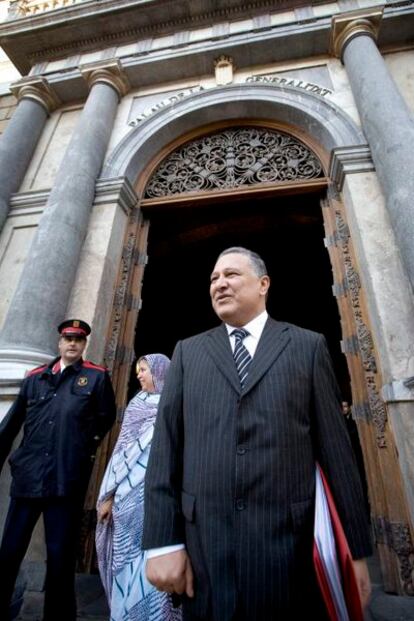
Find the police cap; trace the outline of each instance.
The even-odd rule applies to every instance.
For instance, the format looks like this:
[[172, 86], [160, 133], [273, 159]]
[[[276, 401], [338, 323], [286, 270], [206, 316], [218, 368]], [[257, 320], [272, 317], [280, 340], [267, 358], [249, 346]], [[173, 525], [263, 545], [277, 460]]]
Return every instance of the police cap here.
[[58, 327], [58, 331], [61, 336], [76, 336], [81, 338], [85, 338], [91, 333], [91, 329], [89, 325], [84, 321], [77, 319], [69, 319], [62, 322]]

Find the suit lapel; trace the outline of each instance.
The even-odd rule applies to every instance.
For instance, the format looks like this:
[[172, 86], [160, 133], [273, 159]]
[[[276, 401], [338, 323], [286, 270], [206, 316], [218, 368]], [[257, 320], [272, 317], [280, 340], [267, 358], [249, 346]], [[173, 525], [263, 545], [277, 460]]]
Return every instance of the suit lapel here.
[[211, 331], [207, 334], [206, 347], [210, 355], [221, 372], [228, 380], [236, 392], [240, 393], [241, 391], [240, 381], [237, 372], [232, 353], [226, 326], [223, 324]]
[[[280, 355], [290, 341], [289, 330], [289, 324], [275, 321], [269, 317], [266, 323], [257, 347], [243, 391], [243, 396], [247, 394], [260, 380], [269, 368]], [[240, 381], [237, 372], [233, 357], [226, 327], [223, 323], [217, 328], [212, 330], [207, 334], [206, 343], [206, 347], [210, 355], [219, 369], [227, 379], [237, 393], [241, 393]]]
[[289, 324], [275, 321], [269, 317], [266, 323], [261, 336], [252, 362], [249, 371], [243, 391], [243, 396], [247, 394], [257, 383], [280, 355], [290, 341], [289, 328]]

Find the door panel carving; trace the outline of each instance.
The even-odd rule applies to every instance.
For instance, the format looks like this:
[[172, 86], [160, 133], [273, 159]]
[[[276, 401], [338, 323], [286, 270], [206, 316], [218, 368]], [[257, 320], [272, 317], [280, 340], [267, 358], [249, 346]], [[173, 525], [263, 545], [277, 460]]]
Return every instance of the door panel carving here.
[[409, 526], [409, 519], [394, 440], [387, 416], [386, 406], [379, 395], [382, 382], [379, 367], [377, 363], [373, 338], [369, 325], [368, 311], [344, 209], [337, 192], [331, 186], [326, 200], [322, 201], [322, 206], [327, 246], [331, 261], [335, 283], [333, 289], [336, 296], [340, 314], [343, 338], [343, 350], [347, 360], [350, 374], [353, 400], [353, 414], [356, 421], [362, 448], [368, 484], [372, 523], [380, 561], [386, 591], [414, 595], [413, 573], [414, 567], [413, 559], [414, 549]]

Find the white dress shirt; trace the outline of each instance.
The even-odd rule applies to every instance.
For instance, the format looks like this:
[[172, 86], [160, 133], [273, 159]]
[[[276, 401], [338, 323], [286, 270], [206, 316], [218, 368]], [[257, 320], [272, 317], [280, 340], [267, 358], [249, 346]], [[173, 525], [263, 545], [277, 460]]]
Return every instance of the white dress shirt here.
[[[244, 329], [250, 334], [243, 339], [243, 343], [253, 359], [261, 335], [268, 317], [267, 311], [266, 310], [242, 327]], [[235, 346], [235, 336], [230, 333], [238, 327], [225, 324], [228, 332], [231, 346], [233, 353]]]
[[[268, 317], [267, 311], [266, 310], [242, 327], [249, 333], [243, 341], [246, 348], [253, 359], [261, 335]], [[174, 545], [151, 549], [147, 551], [147, 559], [174, 552], [185, 548], [185, 544], [176, 544]], [[235, 336], [230, 334], [237, 327], [225, 324], [229, 337], [231, 347], [233, 352], [235, 347]]]

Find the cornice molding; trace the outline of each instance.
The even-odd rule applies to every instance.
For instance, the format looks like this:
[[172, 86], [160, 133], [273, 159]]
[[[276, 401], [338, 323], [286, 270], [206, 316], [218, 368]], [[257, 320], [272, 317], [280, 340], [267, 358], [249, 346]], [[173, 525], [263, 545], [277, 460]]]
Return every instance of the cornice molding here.
[[[168, 30], [173, 26], [192, 26], [204, 23], [210, 23], [215, 19], [235, 18], [248, 15], [252, 16], [263, 10], [286, 10], [311, 5], [327, 4], [331, 0], [252, 0], [244, 2], [240, 0], [199, 0], [197, 9], [186, 7], [178, 0], [111, 0], [86, 0], [75, 4], [25, 16], [12, 11], [6, 23], [15, 30], [20, 30], [30, 23], [37, 28], [46, 25], [50, 26], [51, 22], [61, 23], [89, 16], [93, 13], [97, 17], [114, 12], [122, 13], [131, 9], [136, 13], [140, 8], [143, 15], [142, 22], [139, 27], [139, 31], [143, 33], [158, 33]], [[158, 17], [163, 14], [159, 9], [166, 5], [168, 17], [164, 20]], [[151, 20], [149, 16], [159, 18]]]
[[342, 60], [343, 54], [345, 48], [353, 38], [363, 35], [371, 37], [375, 41], [377, 40], [383, 16], [384, 6], [378, 6], [376, 7], [348, 12], [333, 17], [332, 22], [330, 46], [331, 53]]
[[96, 191], [94, 205], [99, 205], [111, 203], [117, 203], [127, 215], [136, 207], [139, 199], [135, 191], [128, 178], [124, 176], [122, 177], [98, 179], [96, 185]]
[[[74, 50], [85, 49], [95, 49], [105, 43], [112, 45], [134, 41], [147, 37], [163, 35], [182, 30], [205, 26], [217, 22], [255, 16], [267, 11], [274, 11], [292, 10], [310, 3], [306, 0], [258, 0], [247, 2], [239, 0], [198, 0], [195, 9], [192, 2], [184, 3], [178, 0], [106, 0], [90, 0], [73, 5], [25, 17], [13, 18], [0, 24], [0, 44], [22, 73], [28, 72], [30, 64], [61, 55], [70, 55]], [[313, 0], [312, 4], [321, 4], [328, 0]]]
[[373, 172], [375, 168], [372, 158], [370, 149], [368, 145], [359, 145], [347, 147], [339, 147], [332, 150], [328, 172], [330, 178], [335, 184], [338, 190], [341, 191], [343, 187], [346, 175], [364, 172]]
[[[98, 206], [111, 203], [117, 203], [123, 210], [128, 215], [132, 209], [136, 207], [139, 199], [135, 191], [128, 178], [124, 176], [109, 178], [99, 178], [96, 183], [94, 206]], [[48, 200], [51, 190], [49, 189], [42, 189], [16, 193], [12, 195], [10, 202], [13, 216], [20, 215], [27, 215], [27, 213], [37, 213], [42, 212]]]
[[104, 83], [115, 89], [120, 99], [127, 94], [130, 89], [130, 85], [121, 63], [118, 59], [99, 61], [80, 65], [79, 70], [86, 81], [90, 90], [96, 83]]
[[[308, 55], [320, 55], [329, 53], [329, 33], [332, 29], [332, 14], [317, 15], [312, 9], [313, 5], [322, 4], [317, 0], [307, 0], [310, 10], [306, 16], [296, 20], [292, 13], [292, 21], [269, 25], [268, 20], [253, 19], [261, 15], [291, 10], [305, 4], [305, 0], [274, 0], [243, 3], [239, 0], [201, 0], [197, 3], [198, 13], [190, 13], [189, 4], [177, 0], [93, 0], [87, 1], [33, 16], [0, 23], [0, 45], [22, 74], [26, 74], [37, 64], [37, 73], [43, 72], [42, 63], [77, 56], [81, 53], [137, 43], [137, 50], [121, 58], [132, 84], [130, 70], [132, 66], [157, 62], [162, 57], [171, 67], [164, 64], [160, 72], [160, 80], [173, 80], [178, 73], [181, 80], [192, 70], [205, 71], [205, 59], [202, 63], [198, 57], [208, 50], [208, 63], [221, 54], [231, 55], [240, 69], [251, 63], [253, 46], [255, 62], [262, 64], [285, 58], [287, 45], [292, 58]], [[403, 0], [386, 5], [378, 45], [385, 45], [389, 49], [409, 45], [412, 40], [414, 9], [411, 0]], [[203, 40], [176, 36], [196, 29], [237, 20], [243, 17], [252, 21], [248, 31], [232, 32], [219, 29]], [[170, 34], [171, 46], [151, 49], [144, 43]], [[194, 65], [186, 59], [187, 71], [175, 57], [197, 57]], [[69, 63], [64, 66], [62, 74], [74, 69]], [[66, 101], [69, 95], [57, 91]], [[158, 67], [154, 67], [153, 76], [157, 75]], [[141, 85], [139, 78], [134, 81]]]
[[10, 200], [11, 215], [15, 216], [18, 215], [26, 215], [29, 213], [41, 213], [46, 206], [50, 193], [50, 189], [43, 189], [41, 190], [32, 190], [13, 194]]
[[10, 90], [19, 102], [24, 99], [30, 99], [35, 101], [44, 107], [49, 115], [54, 110], [59, 107], [61, 103], [58, 97], [48, 82], [45, 77], [26, 77], [10, 85]]

